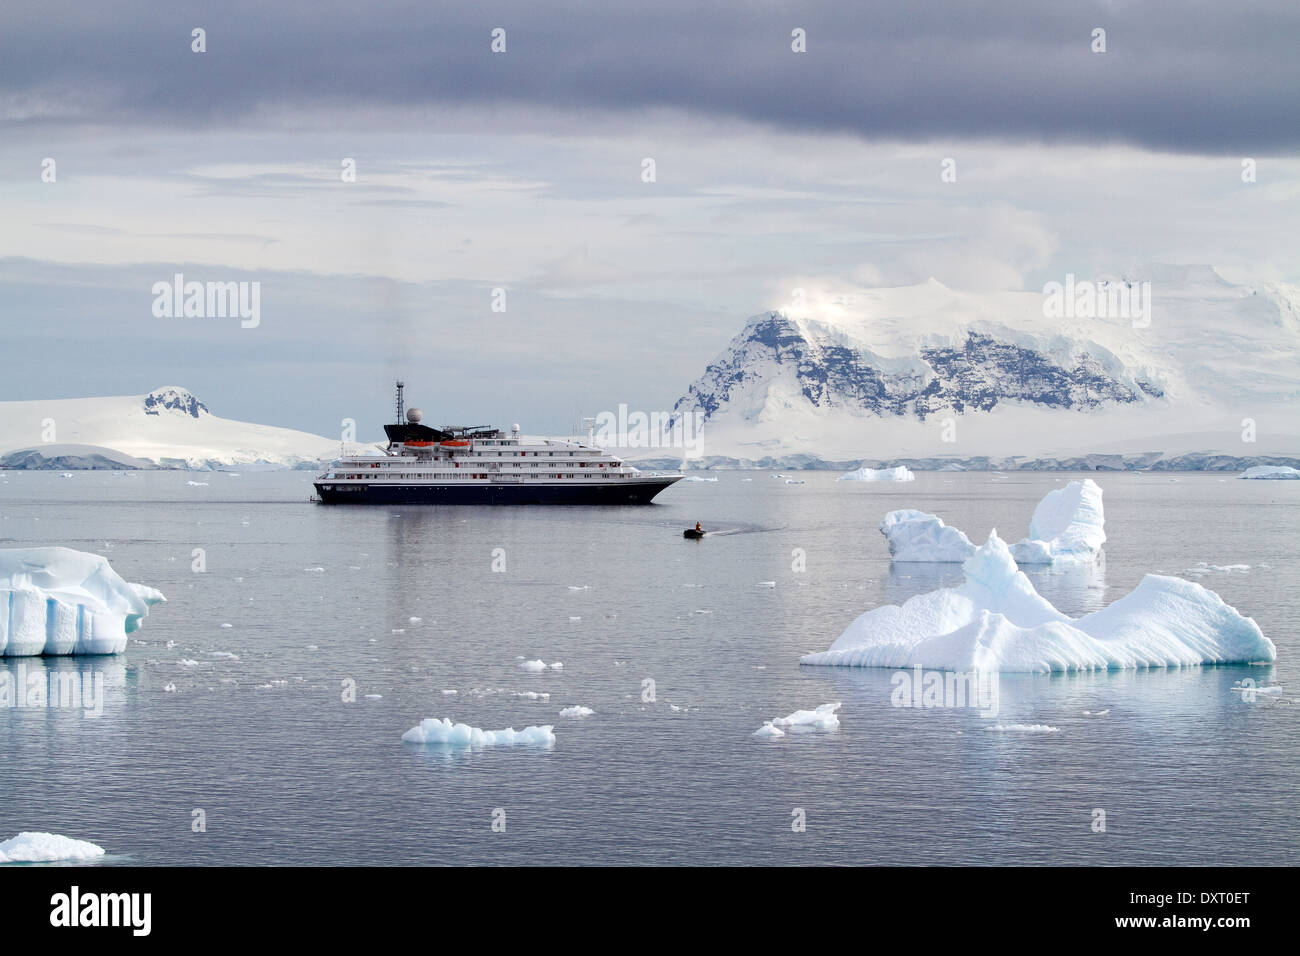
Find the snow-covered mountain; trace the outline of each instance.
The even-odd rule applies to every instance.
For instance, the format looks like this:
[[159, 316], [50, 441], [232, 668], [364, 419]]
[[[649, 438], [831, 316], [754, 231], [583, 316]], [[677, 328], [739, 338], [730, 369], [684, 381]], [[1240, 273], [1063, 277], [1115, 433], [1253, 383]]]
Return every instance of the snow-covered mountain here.
[[[931, 281], [914, 286], [868, 290], [816, 309], [766, 312], [753, 317], [675, 405], [674, 422], [690, 413], [701, 427], [703, 459], [777, 463], [929, 461], [940, 459], [1020, 468], [1099, 462], [1117, 467], [1286, 459], [1300, 457], [1300, 288], [1277, 283], [1249, 286], [1230, 284], [1209, 267], [1155, 266], [1133, 275], [1068, 286], [1074, 297], [1050, 298], [1042, 292], [968, 293]], [[1146, 313], [1096, 317], [1102, 298], [1141, 291], [1150, 282]], [[1086, 285], [1097, 299], [1082, 297]]]
[[143, 395], [132, 396], [0, 403], [0, 468], [108, 468], [167, 467], [201, 469], [237, 466], [306, 467], [336, 456], [341, 448], [339, 441], [300, 431], [228, 420], [214, 416], [203, 402], [182, 387], [163, 387]]

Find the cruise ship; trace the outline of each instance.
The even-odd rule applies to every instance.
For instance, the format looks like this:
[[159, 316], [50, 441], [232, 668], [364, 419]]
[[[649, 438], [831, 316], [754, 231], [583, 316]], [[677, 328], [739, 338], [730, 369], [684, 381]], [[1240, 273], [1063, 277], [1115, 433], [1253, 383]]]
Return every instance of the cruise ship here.
[[680, 474], [646, 474], [595, 446], [590, 437], [587, 444], [574, 440], [520, 437], [518, 424], [508, 434], [489, 426], [446, 426], [436, 428], [423, 424], [419, 408], [403, 409], [402, 383], [397, 384], [397, 422], [384, 426], [388, 441], [382, 455], [346, 455], [334, 461], [314, 483], [320, 503], [397, 504], [646, 504], [667, 487], [684, 477]]

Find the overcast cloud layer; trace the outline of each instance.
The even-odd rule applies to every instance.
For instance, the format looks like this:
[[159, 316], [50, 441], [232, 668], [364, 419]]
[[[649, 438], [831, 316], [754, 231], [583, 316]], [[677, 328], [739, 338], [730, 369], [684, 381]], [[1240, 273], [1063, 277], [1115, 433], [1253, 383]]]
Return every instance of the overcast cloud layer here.
[[[652, 3], [530, 2], [436, 3], [146, 3], [8, 2], [0, 37], [0, 89], [4, 90], [3, 112], [12, 122], [68, 118], [192, 126], [249, 118], [263, 110], [314, 110], [352, 102], [383, 108], [518, 104], [564, 110], [673, 108], [802, 130], [847, 132], [867, 137], [995, 136], [1093, 143], [1113, 141], [1175, 151], [1256, 154], [1288, 149], [1300, 141], [1300, 5], [1284, 0], [1266, 3], [1178, 0], [983, 3], [960, 0], [879, 3], [656, 0]], [[207, 55], [192, 56], [187, 38], [195, 26], [207, 30]], [[492, 55], [488, 35], [497, 26], [506, 30], [507, 55]], [[791, 30], [806, 30], [807, 54], [791, 54]], [[1106, 29], [1107, 53], [1091, 52], [1093, 28]]]

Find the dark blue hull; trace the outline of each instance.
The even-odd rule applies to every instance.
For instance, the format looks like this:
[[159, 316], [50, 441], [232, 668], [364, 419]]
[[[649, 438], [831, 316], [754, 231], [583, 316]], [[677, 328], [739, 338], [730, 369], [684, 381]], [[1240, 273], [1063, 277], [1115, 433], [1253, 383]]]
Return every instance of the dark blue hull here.
[[631, 481], [613, 481], [542, 484], [468, 482], [442, 485], [403, 485], [394, 483], [346, 484], [323, 480], [314, 483], [321, 502], [331, 504], [524, 505], [534, 504], [605, 505], [649, 504], [658, 493], [679, 479], [675, 476]]

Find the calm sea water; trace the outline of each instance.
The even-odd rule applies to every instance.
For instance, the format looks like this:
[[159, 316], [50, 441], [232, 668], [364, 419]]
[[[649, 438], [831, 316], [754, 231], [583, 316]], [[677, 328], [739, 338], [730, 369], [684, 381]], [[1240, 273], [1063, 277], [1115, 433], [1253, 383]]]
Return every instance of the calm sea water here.
[[[912, 484], [836, 483], [832, 474], [805, 473], [797, 486], [764, 472], [718, 473], [718, 482], [680, 483], [643, 509], [328, 507], [310, 504], [310, 474], [9, 473], [0, 479], [0, 547], [60, 544], [107, 555], [123, 577], [166, 593], [122, 657], [24, 663], [104, 676], [103, 716], [50, 707], [0, 709], [0, 840], [23, 830], [47, 830], [101, 843], [110, 863], [461, 864], [483, 863], [1210, 864], [1300, 863], [1293, 797], [1299, 787], [1300, 483], [1239, 481], [1225, 476], [1102, 474], [1109, 539], [1103, 567], [1077, 574], [1033, 573], [1039, 591], [1070, 615], [1091, 611], [1128, 592], [1146, 572], [1249, 564], [1193, 576], [1262, 626], [1280, 649], [1277, 665], [1058, 676], [1003, 676], [997, 722], [968, 709], [894, 709], [888, 671], [800, 667], [799, 655], [826, 647], [860, 611], [960, 580], [957, 567], [892, 569], [877, 524], [885, 511], [906, 506], [932, 511], [981, 540], [993, 525], [1010, 541], [1025, 535], [1035, 502], [1070, 474], [920, 474]], [[488, 729], [554, 723], [558, 741], [552, 750], [447, 751], [404, 744], [400, 735], [423, 718], [446, 716]], [[750, 736], [766, 719], [840, 700], [840, 732], [763, 741]], [[1246, 703], [1230, 687], [1244, 677], [1286, 685], [1282, 696]], [[679, 533], [697, 520], [730, 533], [691, 543]], [[991, 723], [1051, 724], [1058, 733], [991, 732]], [[519, 669], [520, 656], [565, 665], [538, 675]], [[559, 718], [559, 709], [580, 703], [597, 711], [585, 719]], [[1106, 832], [1092, 832], [1094, 808], [1106, 810]], [[654, 681], [655, 702], [642, 703], [644, 681]], [[795, 548], [806, 554], [806, 571], [793, 571]], [[807, 817], [804, 833], [791, 829], [797, 808]], [[344, 702], [344, 682], [356, 682], [356, 702]], [[496, 810], [504, 810], [505, 833], [492, 830]], [[207, 831], [192, 832], [197, 809]], [[192, 570], [198, 548], [207, 571]]]

